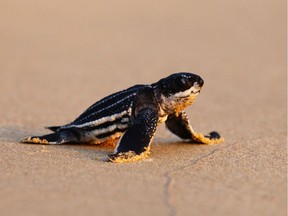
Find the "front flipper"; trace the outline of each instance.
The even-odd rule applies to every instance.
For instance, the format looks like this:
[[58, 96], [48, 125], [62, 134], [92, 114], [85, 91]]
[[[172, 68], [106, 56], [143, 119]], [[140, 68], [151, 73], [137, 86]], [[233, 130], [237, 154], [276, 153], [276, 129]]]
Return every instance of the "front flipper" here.
[[210, 135], [204, 135], [200, 133], [195, 133], [192, 128], [190, 124], [189, 120], [185, 112], [180, 112], [176, 114], [176, 113], [169, 115], [165, 123], [166, 123], [167, 128], [173, 133], [183, 139], [191, 140], [192, 142], [204, 144], [217, 144], [223, 142], [224, 140], [220, 135], [218, 132], [212, 132], [208, 134]]
[[149, 153], [149, 147], [156, 130], [158, 121], [158, 108], [152, 87], [148, 87], [137, 93], [136, 98], [133, 104], [132, 111], [132, 115], [131, 122], [127, 130], [122, 137], [117, 146], [114, 154], [108, 156], [108, 159], [113, 162], [119, 163], [126, 162], [132, 162], [140, 160], [148, 157]]

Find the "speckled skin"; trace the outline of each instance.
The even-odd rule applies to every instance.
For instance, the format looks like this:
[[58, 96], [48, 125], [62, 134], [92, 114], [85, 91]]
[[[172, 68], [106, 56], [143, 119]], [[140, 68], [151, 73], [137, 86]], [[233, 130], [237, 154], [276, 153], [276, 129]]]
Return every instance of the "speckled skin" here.
[[204, 83], [203, 79], [198, 75], [190, 73], [175, 73], [150, 85], [137, 85], [106, 97], [92, 105], [82, 114], [71, 123], [63, 126], [47, 127], [55, 133], [40, 136], [24, 138], [22, 142], [27, 143], [46, 144], [81, 143], [92, 142], [97, 144], [107, 142], [112, 142], [120, 138], [113, 154], [108, 156], [108, 159], [113, 162], [120, 162], [135, 161], [135, 157], [139, 160], [141, 155], [149, 155], [144, 153], [148, 151], [158, 125], [164, 121], [168, 129], [181, 138], [192, 142], [209, 144], [222, 142], [223, 140], [217, 132], [213, 132], [206, 136], [194, 132], [190, 124], [187, 116], [183, 110], [194, 102]]

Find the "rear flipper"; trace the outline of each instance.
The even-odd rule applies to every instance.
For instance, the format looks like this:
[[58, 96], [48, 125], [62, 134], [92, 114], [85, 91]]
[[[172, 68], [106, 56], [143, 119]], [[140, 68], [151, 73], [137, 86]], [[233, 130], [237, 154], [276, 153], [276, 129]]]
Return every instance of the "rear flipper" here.
[[136, 100], [134, 102], [132, 110], [132, 119], [130, 124], [127, 130], [122, 137], [117, 146], [114, 154], [108, 156], [108, 159], [112, 162], [120, 163], [127, 162], [134, 162], [148, 157], [149, 155], [150, 144], [152, 140], [157, 127], [158, 119], [158, 109], [157, 105], [152, 88], [145, 88], [137, 94]]
[[190, 124], [189, 120], [185, 112], [180, 112], [177, 114], [173, 114], [169, 115], [165, 123], [166, 123], [167, 128], [173, 133], [183, 139], [191, 140], [191, 141], [195, 143], [206, 144], [217, 144], [223, 142], [224, 140], [220, 135], [219, 133], [214, 131], [214, 132], [209, 133], [209, 135], [204, 135], [200, 133], [195, 133], [192, 128]]
[[80, 140], [81, 135], [80, 131], [73, 129], [65, 129], [67, 130], [62, 130], [57, 132], [41, 136], [39, 136], [27, 137], [21, 140], [22, 143], [44, 144], [61, 144], [68, 143], [79, 142]]

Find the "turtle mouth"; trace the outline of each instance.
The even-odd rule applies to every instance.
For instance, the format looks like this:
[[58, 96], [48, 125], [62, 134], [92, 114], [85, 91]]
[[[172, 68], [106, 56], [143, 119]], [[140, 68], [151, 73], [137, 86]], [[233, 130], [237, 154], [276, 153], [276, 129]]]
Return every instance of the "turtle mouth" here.
[[190, 93], [183, 95], [178, 95], [178, 98], [187, 98], [191, 96], [192, 95], [198, 95], [200, 93], [201, 89], [201, 88], [197, 89], [191, 89]]
[[198, 95], [200, 92], [200, 90], [194, 91], [192, 90], [190, 94], [183, 96], [179, 96], [177, 97], [182, 99], [183, 98], [188, 98], [193, 95]]
[[191, 93], [189, 94], [199, 94], [201, 90], [201, 88], [203, 85], [203, 83], [201, 83], [195, 82], [191, 89]]
[[200, 88], [199, 90], [193, 91], [192, 89], [191, 94], [199, 94], [201, 90]]
[[192, 86], [188, 89], [184, 91], [176, 93], [174, 96], [174, 97], [181, 98], [186, 98], [191, 96], [192, 95], [196, 95], [200, 93], [201, 87], [197, 82], [194, 82], [194, 85]]

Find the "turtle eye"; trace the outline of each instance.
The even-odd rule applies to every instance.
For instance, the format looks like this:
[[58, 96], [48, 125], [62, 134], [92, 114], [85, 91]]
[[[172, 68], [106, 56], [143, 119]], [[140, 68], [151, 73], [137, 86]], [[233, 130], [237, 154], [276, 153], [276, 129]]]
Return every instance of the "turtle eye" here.
[[183, 85], [185, 86], [187, 83], [187, 79], [183, 78], [181, 78], [180, 81], [182, 84]]
[[185, 89], [189, 87], [189, 80], [187, 78], [183, 77], [182, 77], [178, 80], [177, 85], [180, 89]]

